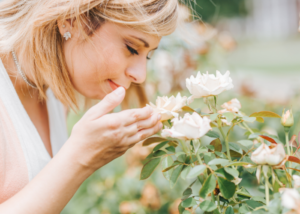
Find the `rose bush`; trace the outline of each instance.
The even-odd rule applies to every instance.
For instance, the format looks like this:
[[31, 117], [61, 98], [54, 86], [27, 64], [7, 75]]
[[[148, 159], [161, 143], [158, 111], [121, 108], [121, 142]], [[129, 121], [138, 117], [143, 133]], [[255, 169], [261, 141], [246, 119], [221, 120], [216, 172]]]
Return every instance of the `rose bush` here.
[[[242, 105], [237, 99], [233, 99], [218, 107], [218, 94], [234, 87], [228, 70], [224, 75], [217, 71], [216, 75], [198, 73], [196, 78], [192, 76], [186, 80], [186, 85], [191, 94], [190, 99], [178, 98], [178, 104], [174, 101], [174, 97], [169, 98], [172, 102], [167, 98], [158, 98], [156, 106], [151, 105], [155, 111], [160, 110], [162, 115], [167, 113], [169, 119], [164, 121], [165, 127], [160, 134], [149, 138], [143, 142], [144, 147], [157, 142], [150, 154], [145, 159], [140, 178], [147, 179], [157, 167], [161, 163], [163, 175], [170, 183], [170, 188], [174, 187], [180, 178], [190, 183], [183, 193], [178, 209], [180, 214], [197, 213], [223, 213], [227, 214], [240, 213], [297, 213], [300, 208], [300, 199], [297, 195], [299, 184], [299, 169], [300, 159], [295, 155], [300, 147], [294, 135], [290, 144], [289, 131], [294, 122], [292, 111], [285, 112], [282, 117], [273, 112], [267, 111], [255, 112], [248, 116], [241, 111]], [[256, 122], [264, 123], [265, 118], [281, 118], [286, 136], [286, 141], [282, 142], [275, 136], [256, 130], [252, 130], [248, 124]], [[193, 109], [187, 105], [196, 98], [202, 98], [209, 110], [208, 112]], [[231, 140], [231, 132], [238, 127], [245, 131], [244, 138], [235, 141]], [[253, 187], [247, 188], [242, 185], [246, 173], [255, 175], [246, 179], [252, 179]], [[264, 192], [264, 197], [255, 194], [261, 190]], [[285, 190], [281, 195], [280, 190]]]

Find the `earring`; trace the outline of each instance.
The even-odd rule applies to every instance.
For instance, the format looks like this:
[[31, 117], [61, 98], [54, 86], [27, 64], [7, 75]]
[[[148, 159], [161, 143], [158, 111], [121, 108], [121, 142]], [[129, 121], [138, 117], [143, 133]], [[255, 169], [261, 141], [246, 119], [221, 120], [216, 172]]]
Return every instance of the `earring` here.
[[64, 25], [61, 27], [65, 28], [67, 26]]
[[71, 38], [71, 33], [70, 32], [66, 32], [63, 37], [64, 37], [66, 41], [70, 38]]

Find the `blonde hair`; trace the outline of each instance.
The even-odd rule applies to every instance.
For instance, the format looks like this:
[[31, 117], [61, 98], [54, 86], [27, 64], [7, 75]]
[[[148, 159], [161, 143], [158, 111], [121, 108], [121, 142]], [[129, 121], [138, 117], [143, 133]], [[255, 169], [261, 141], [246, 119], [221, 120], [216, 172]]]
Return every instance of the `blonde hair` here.
[[0, 5], [0, 55], [6, 56], [13, 50], [17, 51], [20, 64], [25, 61], [29, 65], [28, 70], [33, 78], [32, 80], [37, 87], [42, 100], [46, 99], [45, 91], [49, 86], [57, 98], [63, 103], [71, 108], [78, 107], [75, 91], [71, 82], [67, 68], [63, 52], [63, 46], [64, 40], [61, 35], [58, 28], [57, 21], [72, 20], [79, 20], [79, 29], [83, 36], [85, 41], [88, 41], [90, 36], [99, 28], [104, 21], [108, 21], [128, 26], [148, 34], [160, 36], [164, 36], [172, 33], [175, 29], [177, 24], [178, 10], [178, 0], [41, 0], [1, 0]]

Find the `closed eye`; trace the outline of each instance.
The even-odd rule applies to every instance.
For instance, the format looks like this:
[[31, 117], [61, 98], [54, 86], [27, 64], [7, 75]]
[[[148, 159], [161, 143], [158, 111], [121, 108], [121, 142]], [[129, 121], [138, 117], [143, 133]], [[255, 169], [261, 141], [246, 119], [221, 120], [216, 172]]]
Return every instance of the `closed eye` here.
[[138, 50], [136, 50], [131, 47], [127, 45], [126, 46], [127, 48], [132, 55], [138, 55], [140, 54], [136, 51]]

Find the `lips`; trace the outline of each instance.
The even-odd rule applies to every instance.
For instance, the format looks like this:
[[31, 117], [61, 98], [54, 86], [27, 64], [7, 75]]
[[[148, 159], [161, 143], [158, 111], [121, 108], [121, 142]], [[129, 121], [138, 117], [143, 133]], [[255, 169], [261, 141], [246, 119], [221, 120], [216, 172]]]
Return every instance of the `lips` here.
[[112, 89], [113, 90], [117, 89], [117, 88], [121, 86], [117, 84], [116, 83], [109, 79], [108, 81], [110, 86]]

